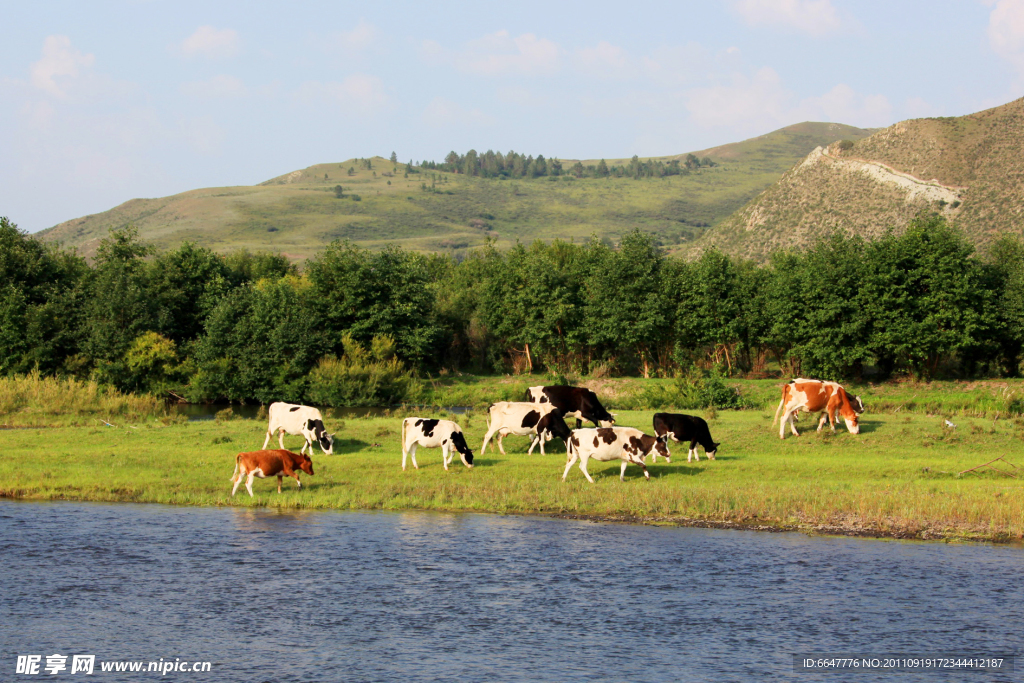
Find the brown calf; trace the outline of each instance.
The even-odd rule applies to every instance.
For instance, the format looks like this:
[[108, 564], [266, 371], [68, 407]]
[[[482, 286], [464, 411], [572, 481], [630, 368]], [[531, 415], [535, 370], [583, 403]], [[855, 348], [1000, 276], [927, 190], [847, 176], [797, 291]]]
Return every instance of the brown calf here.
[[811, 413], [822, 413], [817, 430], [821, 430], [827, 417], [833, 432], [835, 431], [835, 423], [839, 414], [845, 420], [849, 431], [853, 434], [859, 434], [858, 418], [865, 408], [859, 396], [851, 398], [839, 383], [816, 380], [794, 379], [784, 386], [781, 399], [775, 415], [773, 427], [781, 412], [780, 438], [784, 439], [785, 426], [788, 421], [794, 435], [799, 436], [794, 423], [794, 415], [801, 411]]
[[280, 494], [284, 475], [294, 477], [301, 488], [301, 483], [297, 470], [305, 472], [310, 475], [314, 474], [311, 460], [308, 455], [278, 449], [239, 453], [236, 457], [236, 465], [231, 480], [234, 484], [231, 495], [234, 496], [243, 478], [247, 475], [246, 488], [252, 498], [253, 494], [252, 487], [254, 477], [264, 478], [277, 475], [278, 481], [278, 492]]

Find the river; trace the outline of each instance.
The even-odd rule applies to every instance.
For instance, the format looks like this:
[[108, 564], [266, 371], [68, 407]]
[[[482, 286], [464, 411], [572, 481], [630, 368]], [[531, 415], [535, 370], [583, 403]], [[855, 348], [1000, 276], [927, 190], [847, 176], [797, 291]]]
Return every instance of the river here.
[[[633, 526], [529, 517], [411, 512], [315, 512], [80, 503], [0, 502], [0, 680], [77, 680], [69, 668], [58, 675], [15, 676], [17, 655], [94, 654], [98, 680], [260, 681], [818, 681], [1018, 680], [1019, 673], [963, 672], [794, 672], [793, 655], [822, 653], [990, 655], [1020, 653], [1024, 620], [1024, 551], [1019, 547], [917, 543], [719, 530]], [[211, 661], [211, 671], [158, 674], [100, 673], [100, 661]]]

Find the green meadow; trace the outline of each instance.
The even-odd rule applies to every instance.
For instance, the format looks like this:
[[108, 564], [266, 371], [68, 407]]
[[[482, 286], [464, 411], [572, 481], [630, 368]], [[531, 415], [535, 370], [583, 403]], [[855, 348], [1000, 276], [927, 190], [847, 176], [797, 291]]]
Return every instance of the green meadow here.
[[[85, 500], [194, 505], [326, 509], [431, 510], [553, 515], [651, 523], [668, 523], [908, 538], [1013, 541], [1024, 539], [1024, 487], [1018, 475], [1024, 470], [1024, 420], [981, 410], [949, 414], [956, 427], [945, 426], [946, 416], [908, 406], [898, 398], [884, 409], [863, 415], [861, 434], [817, 432], [807, 416], [797, 424], [803, 435], [780, 440], [772, 421], [774, 406], [733, 411], [689, 411], [707, 415], [714, 439], [722, 442], [716, 461], [686, 462], [686, 445], [671, 443], [673, 463], [648, 464], [652, 480], [645, 481], [639, 468], [628, 467], [624, 484], [618, 480], [619, 463], [589, 463], [596, 484], [588, 484], [576, 465], [561, 482], [566, 457], [561, 441], [551, 441], [547, 455], [527, 455], [526, 437], [506, 437], [506, 454], [478, 451], [487, 424], [482, 410], [458, 415], [427, 409], [400, 409], [390, 416], [339, 420], [327, 414], [328, 427], [337, 432], [334, 455], [314, 454], [315, 477], [304, 476], [301, 490], [288, 478], [280, 495], [274, 479], [255, 480], [253, 499], [241, 487], [232, 499], [230, 478], [236, 453], [261, 448], [265, 425], [262, 420], [230, 419], [189, 423], [167, 417], [82, 420], [86, 426], [8, 429], [0, 462], [0, 496], [36, 500]], [[418, 449], [419, 470], [401, 470], [400, 418], [413, 413], [459, 420], [476, 455], [476, 467], [467, 470], [456, 457], [449, 471], [442, 469], [440, 449]], [[650, 429], [653, 410], [619, 410], [618, 424]], [[286, 436], [285, 445], [298, 451], [302, 439]], [[960, 474], [999, 457], [994, 466]]]
[[[716, 166], [661, 178], [544, 176], [528, 180], [473, 177], [415, 166], [408, 173], [404, 162], [394, 163], [381, 157], [317, 164], [255, 185], [196, 189], [169, 197], [134, 199], [104, 212], [77, 218], [40, 232], [42, 239], [64, 243], [91, 258], [109, 229], [135, 225], [145, 240], [161, 250], [174, 249], [186, 239], [224, 254], [240, 249], [277, 251], [297, 261], [311, 257], [333, 240], [345, 240], [373, 250], [393, 243], [412, 251], [457, 252], [493, 241], [500, 249], [534, 241], [555, 239], [585, 241], [594, 236], [616, 241], [636, 227], [653, 233], [670, 250], [685, 250], [711, 226], [719, 223], [778, 180], [782, 174], [816, 147], [844, 138], [859, 140], [874, 132], [839, 124], [802, 122], [752, 139], [695, 152], [713, 159]], [[684, 158], [685, 154], [645, 159], [666, 162]], [[627, 159], [606, 159], [610, 165], [628, 165]], [[562, 160], [567, 170], [574, 160]]]

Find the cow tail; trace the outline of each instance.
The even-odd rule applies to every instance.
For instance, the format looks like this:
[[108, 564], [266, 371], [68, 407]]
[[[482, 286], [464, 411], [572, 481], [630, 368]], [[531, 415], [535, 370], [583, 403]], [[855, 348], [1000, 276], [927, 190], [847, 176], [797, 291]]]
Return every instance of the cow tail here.
[[406, 435], [408, 418], [404, 418], [402, 423], [401, 436], [401, 448], [403, 456], [403, 465], [406, 451]]
[[229, 481], [233, 483], [236, 479], [239, 473], [240, 468], [241, 454], [236, 455], [236, 461], [234, 471]]
[[781, 412], [786, 401], [786, 397], [789, 386], [788, 384], [783, 387], [782, 393], [782, 397], [779, 404], [774, 417], [772, 425], [774, 426], [778, 421], [780, 413]]

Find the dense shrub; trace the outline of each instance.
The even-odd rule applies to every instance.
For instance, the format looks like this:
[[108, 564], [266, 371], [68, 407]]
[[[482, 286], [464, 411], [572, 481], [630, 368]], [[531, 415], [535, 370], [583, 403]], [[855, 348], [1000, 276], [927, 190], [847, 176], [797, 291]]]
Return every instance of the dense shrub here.
[[343, 338], [344, 355], [340, 359], [330, 355], [321, 360], [309, 375], [308, 400], [314, 404], [330, 406], [386, 406], [408, 401], [417, 388], [415, 380], [402, 361], [396, 357], [394, 340], [386, 336], [373, 337], [369, 351], [348, 335]]

